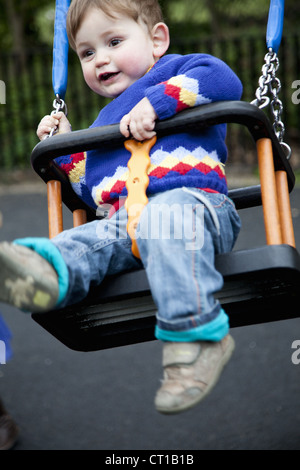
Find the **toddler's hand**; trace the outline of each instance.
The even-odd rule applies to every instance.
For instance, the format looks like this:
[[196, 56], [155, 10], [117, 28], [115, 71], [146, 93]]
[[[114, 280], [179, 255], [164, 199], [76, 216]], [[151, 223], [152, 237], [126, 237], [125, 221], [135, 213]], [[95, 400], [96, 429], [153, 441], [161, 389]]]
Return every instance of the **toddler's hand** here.
[[37, 135], [41, 141], [48, 137], [52, 129], [58, 129], [59, 133], [64, 133], [71, 132], [71, 126], [69, 121], [63, 112], [58, 112], [58, 113], [50, 115], [45, 116], [38, 125]]
[[130, 137], [130, 135], [137, 140], [141, 141], [152, 138], [156, 134], [154, 130], [155, 122], [158, 117], [154, 109], [149, 100], [145, 97], [126, 115], [122, 119], [120, 123], [120, 132], [126, 137]]

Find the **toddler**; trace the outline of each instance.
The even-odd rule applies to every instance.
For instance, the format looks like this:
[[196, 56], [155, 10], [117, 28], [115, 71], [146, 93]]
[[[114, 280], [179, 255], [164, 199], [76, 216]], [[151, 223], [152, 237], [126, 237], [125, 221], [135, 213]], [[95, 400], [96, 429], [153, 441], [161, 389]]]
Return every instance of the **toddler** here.
[[[163, 357], [164, 379], [155, 397], [155, 408], [162, 413], [176, 413], [187, 409], [201, 401], [213, 387], [234, 349], [234, 342], [229, 333], [229, 320], [213, 294], [222, 288], [223, 280], [214, 263], [215, 254], [232, 250], [240, 228], [240, 221], [233, 202], [229, 199], [224, 168], [227, 156], [225, 141], [226, 125], [219, 125], [197, 132], [187, 132], [158, 139], [150, 152], [151, 164], [149, 171], [148, 204], [143, 210], [137, 231], [137, 243], [141, 259], [136, 258], [131, 251], [131, 240], [126, 232], [127, 214], [123, 204], [127, 194], [125, 185], [128, 174], [127, 163], [131, 155], [125, 148], [111, 149], [106, 148], [60, 157], [56, 161], [68, 176], [75, 191], [86, 203], [95, 208], [111, 205], [110, 216], [63, 232], [51, 240], [40, 238], [28, 238], [0, 244], [0, 299], [26, 311], [40, 312], [63, 307], [84, 299], [92, 285], [99, 285], [105, 276], [144, 267], [157, 308], [156, 338], [163, 342]], [[69, 41], [79, 58], [86, 83], [95, 93], [113, 99], [100, 112], [92, 127], [119, 123], [122, 135], [141, 141], [154, 137], [156, 120], [164, 120], [185, 109], [215, 101], [240, 99], [242, 92], [241, 82], [224, 62], [207, 54], [166, 54], [169, 46], [169, 32], [157, 0], [73, 0], [68, 13], [67, 26]], [[55, 126], [59, 132], [71, 132], [71, 125], [63, 113], [43, 117], [36, 134], [43, 141]]]

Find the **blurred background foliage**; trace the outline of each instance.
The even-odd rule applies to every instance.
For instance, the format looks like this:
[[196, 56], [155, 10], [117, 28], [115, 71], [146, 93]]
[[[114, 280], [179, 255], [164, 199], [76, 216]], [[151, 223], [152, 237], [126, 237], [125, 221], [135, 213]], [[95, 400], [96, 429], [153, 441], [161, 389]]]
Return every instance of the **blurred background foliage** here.
[[[0, 139], [1, 145], [0, 168], [5, 169], [28, 167], [30, 153], [37, 140], [35, 133], [38, 122], [47, 113], [51, 112], [53, 99], [52, 82], [52, 53], [55, 0], [0, 0], [1, 11], [0, 24], [0, 79], [6, 83], [6, 105], [0, 105]], [[244, 86], [243, 100], [250, 101], [254, 98], [255, 91], [266, 51], [265, 38], [270, 0], [160, 0], [166, 21], [170, 28], [172, 44], [170, 51], [180, 53], [199, 52], [212, 53], [227, 62], [241, 78]], [[299, 108], [292, 103], [291, 96], [293, 91], [291, 85], [294, 80], [300, 79], [300, 42], [299, 29], [300, 11], [299, 0], [285, 0], [284, 38], [279, 52], [281, 66], [280, 71], [283, 85], [281, 98], [285, 106], [284, 118], [288, 120], [288, 136], [298, 148], [299, 144], [298, 130], [300, 126]], [[93, 121], [101, 108], [105, 104], [105, 100], [91, 93], [83, 81], [79, 63], [72, 50], [69, 57], [69, 82], [66, 98], [73, 129], [88, 127]], [[245, 138], [243, 133], [238, 133], [233, 125], [229, 147], [234, 148], [235, 155], [233, 161], [255, 166], [255, 157], [251, 155], [245, 159]]]
[[[203, 36], [226, 37], [239, 34], [257, 34], [265, 32], [270, 0], [161, 0], [160, 3], [169, 26], [174, 40], [189, 39], [199, 35]], [[2, 14], [0, 20], [0, 42], [3, 48], [20, 52], [23, 49], [44, 45], [48, 46], [52, 44], [53, 25], [55, 12], [55, 0], [0, 0]], [[285, 0], [285, 30], [298, 30], [300, 15], [299, 0]]]
[[[179, 40], [201, 36], [226, 37], [239, 34], [257, 34], [265, 32], [270, 0], [161, 0], [160, 2], [166, 19], [170, 27], [174, 40]], [[53, 25], [55, 12], [55, 0], [0, 0], [2, 13], [0, 19], [0, 42], [3, 48], [20, 52], [29, 48], [44, 45], [48, 46], [52, 44]], [[291, 31], [299, 28], [300, 11], [299, 0], [285, 0], [285, 30]]]

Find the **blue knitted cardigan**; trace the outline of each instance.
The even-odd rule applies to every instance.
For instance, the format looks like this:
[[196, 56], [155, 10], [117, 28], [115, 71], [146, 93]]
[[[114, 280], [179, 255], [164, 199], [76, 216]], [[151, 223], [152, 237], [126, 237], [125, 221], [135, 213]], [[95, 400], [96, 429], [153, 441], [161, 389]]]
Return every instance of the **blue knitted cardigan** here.
[[[169, 118], [184, 109], [216, 101], [239, 100], [242, 94], [242, 84], [233, 71], [221, 60], [206, 54], [197, 54], [183, 55], [171, 54], [163, 57], [154, 65], [150, 71], [102, 109], [97, 118], [91, 127], [101, 126], [118, 123], [125, 114], [129, 113], [134, 106], [145, 97], [149, 99], [160, 120]], [[149, 180], [148, 195], [184, 186], [201, 188], [210, 191], [228, 194], [227, 185], [224, 167], [227, 157], [227, 151], [225, 143], [226, 125], [222, 124], [197, 133], [183, 133], [159, 139], [150, 152], [151, 164], [148, 172]], [[115, 204], [121, 196], [126, 196], [127, 192], [125, 185], [128, 174], [127, 164], [131, 154], [123, 147], [113, 150], [105, 148], [62, 157], [55, 160], [67, 174], [75, 191], [86, 203], [95, 208], [105, 204]]]

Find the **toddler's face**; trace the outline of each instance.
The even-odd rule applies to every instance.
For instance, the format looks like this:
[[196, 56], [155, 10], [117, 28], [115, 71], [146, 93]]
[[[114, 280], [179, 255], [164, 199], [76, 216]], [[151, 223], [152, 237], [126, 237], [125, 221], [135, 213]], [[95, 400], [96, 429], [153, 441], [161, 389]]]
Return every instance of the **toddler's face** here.
[[91, 8], [86, 14], [76, 36], [76, 51], [80, 59], [84, 77], [87, 84], [93, 91], [102, 96], [113, 98], [118, 96], [137, 80], [142, 77], [155, 62], [153, 45], [153, 41], [146, 25], [137, 23], [129, 17], [119, 14], [114, 18], [110, 18], [99, 9]]

